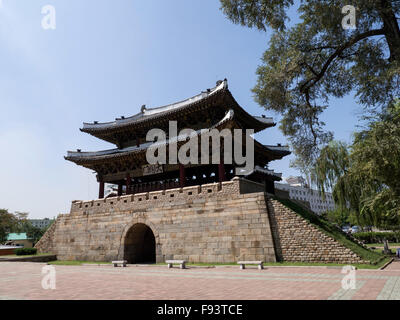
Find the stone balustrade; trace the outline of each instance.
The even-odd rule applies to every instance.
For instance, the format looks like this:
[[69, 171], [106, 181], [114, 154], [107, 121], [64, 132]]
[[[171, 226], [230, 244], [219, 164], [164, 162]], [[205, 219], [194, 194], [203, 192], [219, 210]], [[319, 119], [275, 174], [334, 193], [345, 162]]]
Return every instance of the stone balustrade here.
[[201, 198], [220, 197], [218, 196], [241, 194], [256, 192], [263, 192], [264, 188], [263, 184], [258, 183], [241, 178], [235, 177], [230, 181], [193, 186], [157, 191], [141, 193], [130, 195], [100, 199], [89, 201], [73, 201], [71, 207], [71, 214], [93, 214], [98, 213], [129, 210], [133, 207], [140, 208], [151, 206], [157, 206], [157, 207], [185, 202], [189, 200], [197, 200]]

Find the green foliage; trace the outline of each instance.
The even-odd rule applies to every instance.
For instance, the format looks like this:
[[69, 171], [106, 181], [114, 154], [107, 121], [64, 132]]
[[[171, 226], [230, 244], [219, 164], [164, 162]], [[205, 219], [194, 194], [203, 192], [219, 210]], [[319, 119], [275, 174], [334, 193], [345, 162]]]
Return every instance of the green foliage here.
[[25, 255], [36, 255], [37, 253], [37, 249], [35, 248], [20, 248], [15, 250], [15, 254], [18, 256]]
[[10, 213], [4, 209], [0, 209], [0, 244], [6, 242], [8, 233], [26, 233], [28, 238], [33, 240], [34, 244], [35, 243], [40, 240], [43, 235], [45, 231], [39, 228], [33, 226], [28, 220], [28, 213], [20, 212]]
[[248, 0], [221, 0], [222, 8], [223, 12], [227, 15], [227, 17], [235, 23], [239, 23], [244, 26], [255, 27], [266, 32], [267, 26], [275, 29], [282, 30], [285, 28], [285, 21], [288, 19], [285, 10], [292, 6], [294, 1], [292, 0], [264, 0], [260, 1]]
[[336, 141], [332, 141], [325, 147], [321, 151], [319, 156], [316, 160], [314, 167], [314, 169], [311, 173], [311, 180], [316, 183], [323, 195], [324, 195], [327, 190], [331, 190], [336, 185], [338, 181], [338, 177], [343, 176], [349, 169], [350, 164], [349, 153], [347, 145], [341, 142]]
[[334, 209], [336, 210], [328, 211], [326, 214], [326, 219], [331, 222], [336, 224], [341, 227], [342, 227], [350, 223], [351, 219], [350, 217], [351, 215], [350, 211], [346, 208], [340, 208], [338, 207]]
[[369, 244], [372, 243], [383, 243], [384, 238], [385, 239], [390, 242], [400, 242], [400, 232], [359, 232], [352, 235], [359, 240]]
[[384, 113], [370, 123], [366, 129], [355, 134], [354, 142], [350, 147], [338, 142], [332, 142], [321, 151], [311, 175], [313, 181], [323, 193], [328, 189], [333, 189], [333, 198], [342, 210], [350, 209], [349, 216], [354, 215], [359, 225], [373, 225], [386, 228], [398, 228], [400, 219], [400, 101], [395, 104], [390, 105]]
[[[290, 140], [295, 153], [298, 157], [295, 164], [303, 168], [308, 168], [318, 156], [318, 147], [325, 145], [332, 139], [332, 132], [324, 132], [324, 124], [320, 119], [320, 115], [327, 107], [330, 97], [340, 97], [355, 92], [358, 101], [370, 111], [378, 111], [392, 102], [395, 98], [400, 96], [400, 33], [398, 21], [400, 16], [400, 1], [385, 0], [381, 1], [371, 0], [352, 1], [336, 0], [308, 0], [297, 3], [301, 21], [289, 29], [286, 24], [288, 10], [295, 9], [294, 1], [286, 0], [220, 0], [223, 13], [235, 23], [262, 30], [272, 29], [272, 36], [268, 47], [262, 58], [262, 63], [257, 70], [258, 80], [253, 90], [257, 102], [268, 110], [276, 111], [283, 116], [280, 127]], [[353, 4], [356, 8], [357, 30], [344, 30], [341, 24], [343, 18], [342, 7]]]
[[34, 243], [38, 242], [45, 232], [45, 230], [43, 229], [38, 228], [34, 226], [30, 223], [27, 223], [24, 228], [24, 233], [25, 231], [29, 239], [32, 239]]
[[362, 195], [361, 199], [360, 212], [363, 215], [370, 215], [375, 219], [379, 218], [382, 222], [382, 226], [386, 227], [388, 226], [399, 225], [400, 220], [400, 115], [400, 100], [397, 104], [392, 105], [375, 121], [371, 123], [367, 129], [356, 134], [354, 143], [352, 149], [352, 159], [355, 172], [360, 172], [367, 178], [363, 180], [366, 190]]
[[0, 209], [0, 244], [5, 242], [7, 239], [7, 235], [12, 232], [16, 227], [18, 222], [16, 218], [13, 214], [8, 212], [8, 210], [4, 209]]

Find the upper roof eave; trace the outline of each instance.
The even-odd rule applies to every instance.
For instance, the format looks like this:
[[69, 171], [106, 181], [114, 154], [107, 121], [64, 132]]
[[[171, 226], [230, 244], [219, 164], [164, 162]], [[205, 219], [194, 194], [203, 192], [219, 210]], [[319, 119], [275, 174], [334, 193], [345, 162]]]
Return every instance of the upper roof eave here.
[[272, 117], [258, 116], [253, 116], [247, 113], [236, 101], [228, 89], [227, 79], [226, 79], [212, 89], [209, 89], [209, 91], [203, 92], [193, 97], [176, 103], [161, 107], [149, 109], [143, 108], [141, 112], [128, 118], [119, 118], [112, 122], [100, 123], [96, 122], [92, 123], [84, 123], [80, 131], [87, 133], [106, 140], [112, 142], [113, 139], [105, 139], [104, 135], [108, 135], [108, 131], [109, 133], [135, 125], [142, 124], [149, 121], [163, 118], [164, 119], [166, 115], [183, 110], [183, 109], [190, 108], [200, 103], [217, 94], [228, 93], [229, 97], [233, 100], [235, 107], [241, 109], [247, 117], [251, 117], [254, 124], [258, 129], [257, 131], [272, 127], [276, 125]]
[[275, 152], [280, 153], [287, 155], [291, 154], [291, 152], [289, 148], [289, 146], [284, 146], [277, 144], [279, 145], [265, 145], [263, 146], [270, 150]]
[[83, 128], [79, 129], [84, 132], [100, 131], [110, 129], [126, 126], [139, 122], [152, 119], [164, 115], [169, 112], [179, 110], [204, 100], [209, 97], [228, 88], [227, 80], [226, 79], [215, 87], [192, 97], [175, 103], [164, 106], [148, 109], [143, 106], [141, 112], [138, 113], [130, 117], [124, 118], [117, 118], [115, 121], [102, 123], [97, 122], [91, 123], [83, 123]]

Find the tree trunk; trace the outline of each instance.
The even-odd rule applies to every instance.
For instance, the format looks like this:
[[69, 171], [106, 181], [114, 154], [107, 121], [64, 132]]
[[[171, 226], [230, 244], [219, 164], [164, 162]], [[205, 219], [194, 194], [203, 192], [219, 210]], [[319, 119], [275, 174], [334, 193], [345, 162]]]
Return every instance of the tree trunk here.
[[400, 61], [400, 30], [395, 14], [391, 5], [391, 1], [385, 0], [381, 0], [380, 6], [378, 10], [381, 18], [383, 22], [383, 28], [385, 32], [385, 37], [387, 41], [389, 47], [390, 53], [390, 61]]

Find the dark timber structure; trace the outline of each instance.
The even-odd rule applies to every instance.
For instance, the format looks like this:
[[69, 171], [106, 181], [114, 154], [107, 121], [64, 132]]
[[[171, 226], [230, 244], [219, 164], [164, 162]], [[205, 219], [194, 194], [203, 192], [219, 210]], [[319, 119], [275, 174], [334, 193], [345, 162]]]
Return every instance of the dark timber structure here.
[[[242, 167], [235, 163], [229, 164], [224, 164], [223, 159], [217, 164], [181, 164], [148, 165], [146, 158], [147, 150], [153, 142], [146, 141], [146, 136], [149, 130], [156, 128], [162, 129], [168, 134], [170, 121], [177, 121], [178, 132], [187, 128], [193, 129], [200, 136], [201, 129], [254, 129], [255, 133], [276, 125], [271, 118], [263, 116], [259, 117], [250, 115], [237, 103], [228, 89], [227, 80], [218, 81], [216, 86], [186, 100], [162, 107], [149, 109], [143, 106], [140, 113], [130, 117], [121, 117], [112, 122], [104, 123], [95, 122], [91, 123], [84, 123], [82, 131], [116, 145], [115, 149], [93, 152], [68, 152], [66, 159], [96, 172], [99, 185], [99, 199], [104, 198], [104, 187], [105, 183], [118, 185], [118, 196], [190, 186], [230, 180], [235, 176], [235, 169]], [[254, 169], [245, 175], [248, 180], [264, 183], [267, 192], [274, 193], [274, 181], [280, 181], [282, 176], [268, 169], [268, 163], [290, 154], [288, 148], [280, 145], [274, 146], [264, 145], [254, 140]], [[172, 144], [173, 138], [168, 136], [164, 144], [168, 146]], [[186, 142], [177, 140], [178, 147]], [[221, 156], [224, 144], [221, 141]]]

